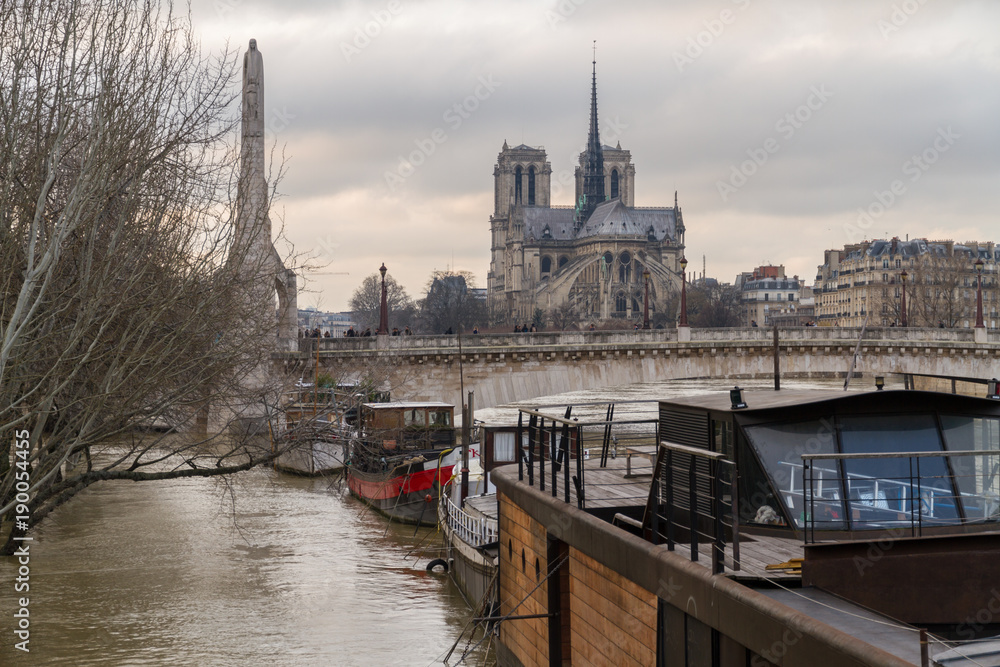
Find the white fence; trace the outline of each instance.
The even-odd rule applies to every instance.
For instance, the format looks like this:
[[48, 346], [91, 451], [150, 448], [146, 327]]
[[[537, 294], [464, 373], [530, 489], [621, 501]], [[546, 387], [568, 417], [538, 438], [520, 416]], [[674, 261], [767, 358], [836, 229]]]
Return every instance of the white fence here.
[[442, 512], [448, 525], [460, 539], [474, 547], [478, 547], [498, 541], [498, 524], [497, 520], [484, 517], [475, 517], [466, 512], [452, 501], [450, 497], [444, 495], [442, 499]]

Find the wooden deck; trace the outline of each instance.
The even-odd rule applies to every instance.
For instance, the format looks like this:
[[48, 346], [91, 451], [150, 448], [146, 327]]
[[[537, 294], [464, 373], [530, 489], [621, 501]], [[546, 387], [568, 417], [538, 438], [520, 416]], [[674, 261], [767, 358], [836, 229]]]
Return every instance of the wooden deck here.
[[[600, 452], [592, 449], [590, 458], [585, 460], [584, 481], [584, 510], [633, 507], [647, 504], [656, 450], [656, 445], [621, 447], [616, 459], [609, 457], [605, 468], [600, 468]], [[767, 566], [779, 565], [804, 557], [804, 546], [801, 539], [750, 534], [744, 529], [740, 535], [740, 567], [736, 570], [731, 543], [726, 545], [725, 574], [731, 578], [743, 581], [773, 580], [782, 584], [798, 584], [801, 580], [801, 571], [778, 569], [767, 570]], [[698, 563], [711, 568], [711, 544], [700, 543]], [[545, 493], [552, 495], [552, 473], [550, 461], [546, 460], [545, 478]], [[677, 542], [673, 550], [680, 555], [690, 558], [690, 544]], [[556, 483], [556, 497], [563, 498], [563, 470], [558, 471]], [[576, 490], [570, 487], [570, 502], [576, 504]], [[538, 469], [536, 460], [535, 487], [539, 486]], [[576, 475], [575, 460], [570, 471], [571, 476]]]

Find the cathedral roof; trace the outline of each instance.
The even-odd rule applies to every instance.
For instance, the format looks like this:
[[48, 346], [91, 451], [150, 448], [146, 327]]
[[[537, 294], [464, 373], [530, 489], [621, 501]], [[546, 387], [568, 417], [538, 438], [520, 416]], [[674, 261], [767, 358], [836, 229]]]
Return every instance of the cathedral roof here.
[[[550, 238], [554, 240], [571, 240], [575, 238], [574, 229], [574, 208], [525, 207], [523, 211], [524, 219], [524, 238], [539, 240]], [[547, 228], [549, 232], [547, 236], [545, 232]]]
[[574, 225], [574, 208], [526, 207], [522, 209], [525, 240], [544, 240], [565, 241], [593, 237], [606, 236], [617, 237], [626, 236], [648, 238], [652, 229], [652, 236], [659, 242], [677, 240], [675, 208], [637, 208], [624, 206], [619, 198], [600, 204], [586, 222], [577, 230]]
[[671, 240], [676, 239], [676, 223], [675, 210], [671, 208], [640, 208], [626, 207], [619, 198], [600, 204], [578, 233], [578, 237], [597, 236], [649, 236], [650, 229], [657, 241]]

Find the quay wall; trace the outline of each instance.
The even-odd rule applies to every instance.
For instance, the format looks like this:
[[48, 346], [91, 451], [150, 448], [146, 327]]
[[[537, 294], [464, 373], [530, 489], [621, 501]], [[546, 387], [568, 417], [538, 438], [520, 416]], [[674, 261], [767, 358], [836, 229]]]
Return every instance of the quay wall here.
[[[275, 365], [287, 376], [310, 380], [318, 358], [320, 371], [344, 379], [368, 378], [402, 400], [442, 400], [460, 406], [463, 390], [476, 392], [476, 407], [483, 408], [571, 391], [686, 378], [768, 378], [773, 372], [773, 331], [758, 329], [693, 329], [690, 341], [677, 339], [676, 330], [621, 332], [582, 332], [463, 336], [460, 351], [457, 336], [413, 336], [328, 339], [300, 339], [300, 352], [275, 354]], [[867, 329], [858, 348], [859, 330], [809, 327], [779, 330], [779, 357], [783, 378], [842, 377], [848, 372], [857, 346], [859, 355], [855, 372], [867, 376], [909, 373], [985, 378], [1000, 376], [1000, 334], [989, 332], [986, 342], [976, 342], [971, 329]]]
[[[545, 664], [657, 665], [657, 651], [666, 664], [711, 664], [715, 649], [723, 667], [778, 664], [823, 667], [874, 665], [897, 667], [911, 664], [721, 575], [713, 576], [709, 568], [646, 541], [517, 480], [516, 467], [508, 466], [493, 472], [499, 501], [499, 582], [500, 616], [511, 616], [499, 624], [498, 667], [521, 667]], [[554, 614], [552, 617], [523, 619], [516, 616]], [[546, 578], [551, 564], [559, 569]]]

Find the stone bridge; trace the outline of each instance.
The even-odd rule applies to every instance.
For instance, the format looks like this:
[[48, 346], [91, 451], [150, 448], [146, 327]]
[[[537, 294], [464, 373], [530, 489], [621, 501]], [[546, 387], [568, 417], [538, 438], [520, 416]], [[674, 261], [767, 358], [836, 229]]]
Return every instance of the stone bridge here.
[[[477, 409], [570, 391], [684, 378], [716, 378], [737, 379], [771, 377], [774, 366], [773, 329], [734, 328], [730, 329], [691, 329], [690, 340], [678, 340], [677, 330], [658, 330], [466, 335], [392, 336], [361, 338], [299, 339], [299, 351], [275, 354], [276, 370], [311, 381], [317, 358], [321, 372], [340, 378], [369, 377], [390, 389], [395, 400], [441, 400], [461, 406], [461, 387], [475, 391]], [[903, 373], [986, 378], [1000, 376], [1000, 332], [963, 329], [867, 328], [861, 342], [855, 371], [865, 377]], [[782, 378], [845, 377], [861, 333], [857, 328], [806, 327], [779, 329], [779, 355]]]

